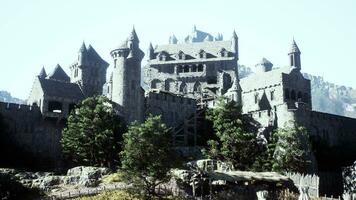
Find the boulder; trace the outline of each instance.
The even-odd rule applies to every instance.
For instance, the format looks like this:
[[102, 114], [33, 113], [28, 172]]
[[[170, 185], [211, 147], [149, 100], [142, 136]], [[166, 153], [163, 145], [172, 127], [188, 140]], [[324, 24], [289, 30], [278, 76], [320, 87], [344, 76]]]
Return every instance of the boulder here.
[[73, 185], [80, 185], [84, 186], [89, 187], [97, 186], [99, 184], [99, 180], [102, 176], [107, 175], [111, 173], [111, 170], [107, 168], [101, 167], [92, 167], [81, 166], [73, 168], [72, 168], [67, 171], [67, 175], [64, 179], [64, 184]]

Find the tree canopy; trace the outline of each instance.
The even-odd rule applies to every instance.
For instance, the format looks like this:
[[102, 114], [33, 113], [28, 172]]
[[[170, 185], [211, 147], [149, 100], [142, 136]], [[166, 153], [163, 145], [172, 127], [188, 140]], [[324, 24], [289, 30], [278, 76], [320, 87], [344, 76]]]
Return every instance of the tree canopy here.
[[105, 96], [96, 96], [94, 97], [90, 97], [84, 100], [73, 110], [68, 118], [67, 125], [64, 129], [61, 141], [63, 152], [66, 158], [74, 164], [84, 165], [99, 166], [114, 167], [114, 164], [118, 162], [118, 157], [120, 150], [119, 142], [121, 139], [123, 134], [126, 130], [123, 120], [115, 113], [111, 103]]
[[134, 183], [139, 188], [144, 188], [148, 198], [155, 193], [155, 187], [160, 183], [169, 180], [170, 176], [169, 172], [174, 162], [174, 151], [172, 145], [172, 136], [169, 130], [165, 124], [161, 122], [160, 116], [149, 116], [144, 123], [140, 124], [136, 122], [130, 125], [127, 133], [124, 134], [123, 139], [123, 145], [121, 155], [122, 170], [126, 173], [127, 179]]
[[212, 158], [223, 160], [233, 164], [235, 168], [242, 170], [246, 170], [250, 169], [255, 161], [255, 157], [261, 153], [263, 146], [259, 143], [250, 120], [246, 116], [242, 115], [241, 108], [234, 101], [229, 101], [225, 98], [220, 98], [216, 107], [208, 110], [207, 114], [207, 118], [213, 122], [213, 128], [218, 139], [207, 141], [210, 148], [209, 155]]

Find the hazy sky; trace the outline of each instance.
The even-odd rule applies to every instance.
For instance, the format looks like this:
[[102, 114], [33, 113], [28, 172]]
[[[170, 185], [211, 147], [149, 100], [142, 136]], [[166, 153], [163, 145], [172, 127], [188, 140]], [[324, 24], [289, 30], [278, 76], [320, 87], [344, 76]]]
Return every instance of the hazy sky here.
[[112, 63], [109, 53], [113, 48], [126, 38], [134, 25], [140, 41], [140, 48], [146, 52], [150, 41], [154, 45], [167, 43], [169, 36], [173, 33], [180, 39], [190, 33], [194, 24], [198, 29], [215, 34], [221, 32], [225, 39], [230, 39], [234, 28], [239, 38], [240, 63], [249, 66], [253, 66], [263, 57], [269, 59], [275, 67], [287, 65], [288, 59], [287, 55], [293, 35], [302, 53], [302, 71], [322, 76], [328, 81], [349, 86], [356, 88], [356, 0], [350, 0], [244, 0], [222, 0], [218, 1], [200, 0], [177, 0], [173, 1], [163, 0], [138, 1], [130, 0], [124, 1], [114, 0], [110, 1], [70, 0], [53, 1], [47, 0], [0, 0], [0, 90], [7, 90], [14, 96], [24, 99], [28, 97], [34, 78], [44, 65], [49, 74], [58, 62], [68, 72], [68, 66], [75, 60], [82, 41], [92, 45], [105, 60]]

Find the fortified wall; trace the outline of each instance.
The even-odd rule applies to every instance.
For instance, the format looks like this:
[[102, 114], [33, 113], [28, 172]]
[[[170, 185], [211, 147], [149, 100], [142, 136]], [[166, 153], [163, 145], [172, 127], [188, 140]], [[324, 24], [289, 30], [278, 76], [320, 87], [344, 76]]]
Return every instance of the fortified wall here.
[[[39, 166], [44, 169], [50, 167], [60, 167], [61, 149], [60, 145], [61, 131], [64, 126], [64, 121], [58, 121], [57, 118], [44, 118], [42, 115], [38, 106], [33, 106], [0, 102], [0, 112], [7, 126], [6, 135], [2, 137], [3, 143], [5, 139], [6, 144], [3, 152], [4, 156], [9, 158], [5, 164], [24, 166]], [[17, 152], [13, 152], [14, 149]]]

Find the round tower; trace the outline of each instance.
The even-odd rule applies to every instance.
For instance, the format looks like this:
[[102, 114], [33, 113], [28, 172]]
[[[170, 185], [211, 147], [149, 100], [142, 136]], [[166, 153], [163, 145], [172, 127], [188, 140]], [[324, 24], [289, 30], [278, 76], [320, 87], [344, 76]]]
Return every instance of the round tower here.
[[133, 29], [127, 40], [126, 40], [120, 45], [118, 47], [111, 51], [111, 55], [114, 60], [114, 65], [112, 85], [112, 101], [118, 104], [121, 108], [123, 112], [122, 114], [125, 118], [127, 122], [139, 121], [143, 121], [144, 107], [144, 92], [141, 86], [141, 62], [144, 56], [144, 54], [140, 48], [139, 50], [139, 42], [138, 38], [134, 29]]

